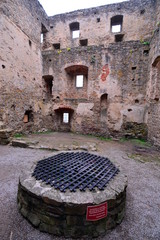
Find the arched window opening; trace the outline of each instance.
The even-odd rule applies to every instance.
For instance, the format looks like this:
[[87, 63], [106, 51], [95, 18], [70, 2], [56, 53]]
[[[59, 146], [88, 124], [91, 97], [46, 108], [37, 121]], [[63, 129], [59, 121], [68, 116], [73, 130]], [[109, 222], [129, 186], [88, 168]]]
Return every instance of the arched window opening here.
[[88, 71], [88, 67], [83, 65], [72, 65], [72, 66], [65, 68], [66, 73], [67, 71], [68, 76], [70, 76], [69, 81], [70, 82], [69, 85], [73, 87], [75, 86], [77, 88], [87, 88]]

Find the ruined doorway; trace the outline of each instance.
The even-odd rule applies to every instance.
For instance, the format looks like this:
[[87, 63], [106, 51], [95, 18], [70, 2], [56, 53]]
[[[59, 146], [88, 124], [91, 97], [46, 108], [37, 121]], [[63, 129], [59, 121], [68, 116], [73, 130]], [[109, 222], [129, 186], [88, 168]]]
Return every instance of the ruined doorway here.
[[71, 130], [71, 125], [73, 117], [73, 114], [74, 110], [69, 107], [61, 107], [55, 110], [56, 115], [57, 127], [58, 129], [56, 130], [63, 132], [70, 132]]

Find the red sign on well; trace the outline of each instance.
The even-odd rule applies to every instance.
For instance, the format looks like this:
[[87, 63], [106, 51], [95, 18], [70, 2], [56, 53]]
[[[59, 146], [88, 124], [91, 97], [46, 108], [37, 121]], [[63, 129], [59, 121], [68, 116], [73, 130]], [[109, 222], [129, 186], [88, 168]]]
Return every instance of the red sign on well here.
[[92, 206], [88, 206], [87, 208], [87, 212], [86, 219], [88, 221], [95, 221], [105, 218], [107, 215], [107, 202], [99, 205]]

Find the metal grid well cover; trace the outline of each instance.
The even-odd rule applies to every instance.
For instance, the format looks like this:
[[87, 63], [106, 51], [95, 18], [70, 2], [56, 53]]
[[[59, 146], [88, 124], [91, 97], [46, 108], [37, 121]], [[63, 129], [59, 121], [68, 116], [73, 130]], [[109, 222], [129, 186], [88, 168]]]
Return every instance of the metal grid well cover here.
[[38, 180], [41, 180], [47, 184], [49, 184], [56, 189], [58, 189], [62, 192], [65, 192], [67, 188], [72, 192], [76, 192], [76, 189], [79, 189], [84, 192], [87, 188], [91, 191], [95, 190], [96, 186], [100, 190], [104, 190], [107, 184], [110, 180], [112, 178], [119, 172], [119, 169], [107, 158], [91, 154], [84, 152], [68, 152], [66, 153], [61, 153], [38, 162], [32, 175]]

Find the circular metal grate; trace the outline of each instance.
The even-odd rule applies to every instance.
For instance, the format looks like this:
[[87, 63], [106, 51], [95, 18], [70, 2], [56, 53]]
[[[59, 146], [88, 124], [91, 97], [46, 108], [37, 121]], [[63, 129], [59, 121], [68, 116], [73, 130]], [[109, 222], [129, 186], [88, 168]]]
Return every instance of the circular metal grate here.
[[58, 189], [62, 192], [65, 192], [68, 188], [72, 192], [76, 192], [76, 189], [81, 189], [79, 190], [84, 191], [88, 188], [91, 192], [97, 188], [103, 191], [107, 184], [120, 170], [107, 158], [99, 156], [84, 152], [68, 152], [66, 153], [61, 153], [43, 160], [40, 160], [37, 164], [32, 175], [37, 179], [35, 180], [41, 180], [47, 184], [49, 184], [56, 189]]

